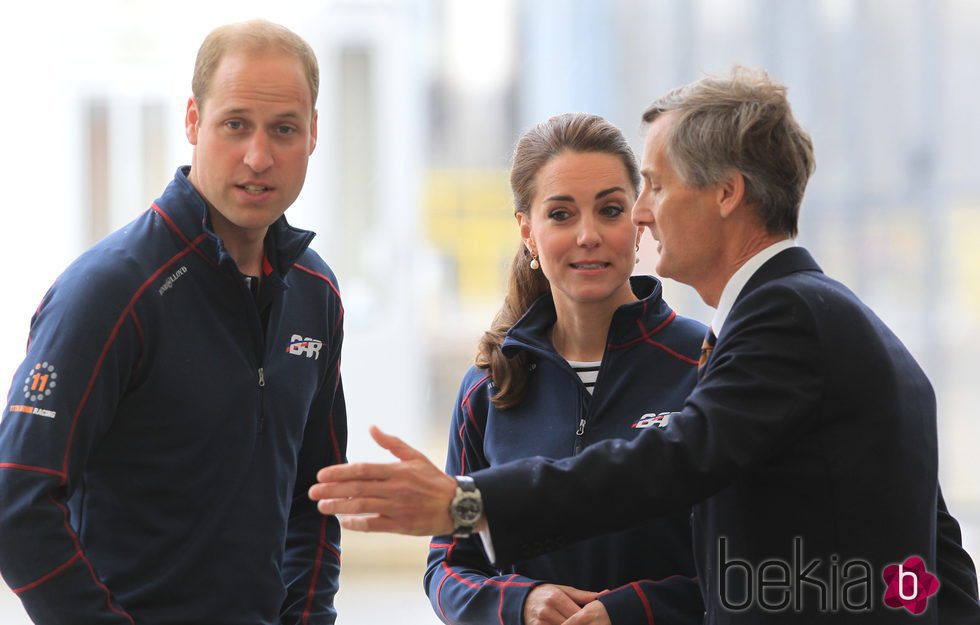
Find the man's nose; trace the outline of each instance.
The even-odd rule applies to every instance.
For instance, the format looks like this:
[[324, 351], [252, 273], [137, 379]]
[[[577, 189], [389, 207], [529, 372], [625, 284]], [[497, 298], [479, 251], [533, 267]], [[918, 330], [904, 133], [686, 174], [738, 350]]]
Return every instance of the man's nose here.
[[259, 173], [264, 171], [271, 167], [274, 161], [269, 138], [262, 132], [255, 132], [249, 140], [244, 159], [245, 164], [253, 171]]
[[637, 227], [651, 224], [653, 221], [653, 215], [647, 203], [643, 199], [642, 194], [634, 203], [630, 212], [630, 218], [632, 223]]

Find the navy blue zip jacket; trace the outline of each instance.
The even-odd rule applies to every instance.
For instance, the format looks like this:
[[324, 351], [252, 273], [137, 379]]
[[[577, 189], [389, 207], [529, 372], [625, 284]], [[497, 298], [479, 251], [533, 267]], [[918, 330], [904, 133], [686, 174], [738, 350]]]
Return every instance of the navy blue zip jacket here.
[[[447, 472], [455, 476], [528, 456], [564, 458], [597, 441], [613, 438], [632, 439], [646, 427], [658, 427], [658, 413], [679, 410], [696, 382], [696, 365], [706, 326], [676, 315], [662, 299], [661, 283], [651, 276], [632, 277], [630, 283], [639, 300], [618, 308], [614, 315], [594, 392], [591, 396], [573, 369], [553, 348], [547, 336], [557, 317], [550, 293], [540, 297], [508, 333], [502, 347], [508, 356], [522, 350], [532, 355], [526, 396], [517, 407], [497, 410], [489, 399], [495, 391], [488, 371], [472, 367], [462, 381], [450, 431]], [[426, 591], [437, 615], [447, 624], [522, 625], [524, 601], [534, 586], [543, 583], [564, 584], [591, 591], [612, 590], [600, 597], [614, 625], [659, 623], [700, 624], [704, 610], [695, 575], [688, 510], [626, 531], [598, 537], [499, 571], [488, 563], [478, 537], [463, 539], [437, 535], [431, 544], [425, 581]], [[646, 479], [661, 480], [671, 476], [651, 475]]]
[[333, 623], [339, 564], [339, 528], [335, 518], [320, 515], [305, 494], [319, 467], [345, 461], [346, 413], [339, 369], [343, 311], [333, 273], [308, 246], [314, 234], [290, 227], [282, 217], [268, 229], [262, 288], [257, 299], [208, 223], [205, 203], [187, 179], [184, 168], [150, 209], [79, 257], [50, 287], [32, 321], [27, 357], [16, 372], [0, 428], [0, 571], [36, 623], [43, 625], [289, 625]]

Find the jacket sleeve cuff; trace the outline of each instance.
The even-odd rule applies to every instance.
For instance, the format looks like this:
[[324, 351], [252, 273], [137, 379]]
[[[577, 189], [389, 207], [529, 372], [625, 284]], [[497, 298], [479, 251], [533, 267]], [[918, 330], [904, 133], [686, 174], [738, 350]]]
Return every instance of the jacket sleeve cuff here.
[[500, 614], [502, 623], [524, 623], [524, 607], [527, 597], [533, 589], [545, 582], [516, 575], [503, 578], [505, 586], [501, 587]]
[[674, 576], [658, 582], [646, 580], [631, 583], [599, 596], [598, 600], [602, 602], [613, 625], [651, 625], [667, 623], [674, 625], [701, 625], [704, 617], [704, 607], [699, 588], [695, 579], [679, 576]]
[[643, 592], [636, 583], [631, 583], [599, 596], [598, 600], [603, 603], [612, 625], [654, 625], [653, 609]]

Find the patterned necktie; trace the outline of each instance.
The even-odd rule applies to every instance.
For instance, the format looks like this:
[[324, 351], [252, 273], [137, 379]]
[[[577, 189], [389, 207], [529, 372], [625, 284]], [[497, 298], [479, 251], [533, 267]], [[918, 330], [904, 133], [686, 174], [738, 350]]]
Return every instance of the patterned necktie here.
[[703, 368], [714, 349], [717, 339], [712, 329], [709, 327], [702, 344], [698, 367], [699, 379], [702, 373]]

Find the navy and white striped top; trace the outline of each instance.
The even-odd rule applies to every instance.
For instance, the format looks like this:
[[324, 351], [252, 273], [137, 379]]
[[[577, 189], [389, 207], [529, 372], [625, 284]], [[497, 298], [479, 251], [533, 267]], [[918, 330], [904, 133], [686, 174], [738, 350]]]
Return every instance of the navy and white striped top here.
[[579, 376], [588, 392], [591, 394], [593, 393], [599, 370], [602, 361], [589, 362], [573, 361], [567, 361], [572, 368]]

